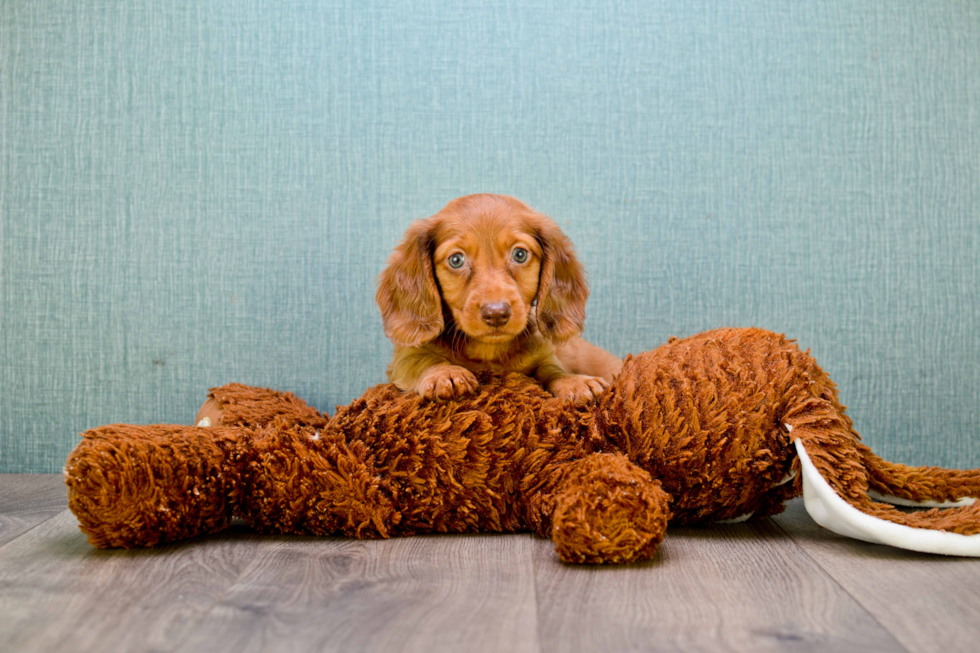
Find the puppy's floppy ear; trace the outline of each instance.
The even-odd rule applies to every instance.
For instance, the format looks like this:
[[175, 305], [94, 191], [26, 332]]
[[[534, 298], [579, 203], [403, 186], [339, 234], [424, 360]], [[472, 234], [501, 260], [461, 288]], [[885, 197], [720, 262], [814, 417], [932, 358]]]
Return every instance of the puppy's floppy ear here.
[[543, 335], [553, 342], [559, 344], [583, 332], [585, 320], [585, 306], [589, 294], [584, 270], [575, 256], [572, 244], [554, 222], [543, 216], [538, 216], [534, 221], [535, 236], [544, 251], [536, 300], [538, 326]]
[[376, 300], [381, 312], [386, 336], [399, 346], [412, 347], [433, 339], [444, 330], [441, 298], [433, 270], [432, 252], [437, 222], [431, 219], [415, 221], [408, 229], [402, 241], [395, 249], [384, 271], [380, 274]]

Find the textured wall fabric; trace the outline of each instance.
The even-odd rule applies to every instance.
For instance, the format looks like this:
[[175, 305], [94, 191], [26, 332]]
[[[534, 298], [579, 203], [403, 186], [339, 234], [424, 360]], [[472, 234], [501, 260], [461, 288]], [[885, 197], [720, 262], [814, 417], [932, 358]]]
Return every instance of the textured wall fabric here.
[[724, 325], [756, 325], [787, 333], [812, 351], [837, 384], [860, 433], [883, 456], [906, 462], [980, 467], [980, 10], [978, 2], [847, 2], [842, 0], [634, 2], [615, 0], [404, 2], [400, 0], [195, 1], [187, 0], [10, 0], [0, 10], [0, 472], [59, 471], [80, 430], [110, 422], [189, 422], [209, 387], [232, 381], [289, 389], [323, 409], [347, 402], [383, 377], [391, 350], [373, 303], [374, 279], [409, 220], [430, 215], [456, 195], [485, 191], [512, 194], [556, 218], [576, 244], [592, 278], [587, 336], [620, 354], [652, 348], [666, 339]]

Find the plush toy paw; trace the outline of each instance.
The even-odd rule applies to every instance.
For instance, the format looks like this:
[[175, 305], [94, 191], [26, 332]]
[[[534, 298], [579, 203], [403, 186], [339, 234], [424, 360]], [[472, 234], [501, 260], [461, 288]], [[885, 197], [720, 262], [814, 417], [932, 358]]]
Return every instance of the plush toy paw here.
[[575, 404], [586, 404], [597, 398], [609, 385], [607, 381], [600, 377], [584, 375], [570, 375], [553, 380], [548, 385], [548, 391], [555, 397], [572, 400]]
[[552, 521], [552, 536], [560, 559], [565, 562], [594, 564], [609, 563], [627, 563], [652, 558], [664, 536], [670, 513], [669, 509], [670, 497], [646, 471], [633, 464], [623, 454], [593, 454], [572, 464], [557, 494]]
[[419, 382], [416, 390], [418, 394], [428, 399], [437, 399], [446, 400], [461, 397], [475, 392], [478, 386], [478, 382], [474, 374], [461, 366], [444, 364], [446, 365], [436, 365], [428, 369]]

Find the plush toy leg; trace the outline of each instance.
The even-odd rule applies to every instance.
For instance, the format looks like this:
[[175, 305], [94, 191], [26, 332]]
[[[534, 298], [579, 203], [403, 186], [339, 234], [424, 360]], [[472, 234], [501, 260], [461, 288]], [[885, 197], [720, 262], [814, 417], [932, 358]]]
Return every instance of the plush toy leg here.
[[869, 475], [870, 495], [873, 499], [896, 505], [915, 507], [956, 507], [970, 505], [980, 498], [980, 470], [958, 470], [933, 467], [915, 467], [889, 462], [877, 456], [865, 445], [858, 443], [858, 448], [862, 452]]
[[[914, 525], [898, 524], [886, 510], [879, 508], [866, 512], [856, 507], [837, 494], [813, 464], [801, 439], [795, 441], [802, 465], [804, 502], [808, 512], [818, 524], [836, 533], [869, 542], [884, 544], [910, 550], [948, 555], [980, 557], [980, 534], [964, 534], [937, 529], [944, 522], [953, 522], [952, 515], [940, 514], [907, 515], [897, 512]], [[980, 522], [980, 512], [971, 508], [969, 513], [956, 515], [960, 521], [965, 519], [975, 524]]]
[[236, 429], [156, 426], [111, 425], [88, 431], [68, 459], [64, 470], [68, 489], [69, 507], [79, 519], [81, 529], [95, 547], [143, 547], [217, 531], [227, 526], [233, 514], [239, 485], [237, 476], [226, 462], [240, 434]]
[[670, 514], [669, 507], [670, 497], [649, 474], [620, 454], [593, 454], [568, 465], [554, 495], [554, 509], [551, 522], [551, 535], [561, 560], [572, 563], [628, 563], [653, 557], [664, 536]]
[[[979, 472], [955, 472], [925, 468], [906, 468], [883, 461], [870, 453], [856, 438], [845, 419], [832, 417], [832, 413], [840, 411], [839, 407], [829, 405], [816, 416], [786, 427], [791, 431], [801, 463], [805, 507], [813, 519], [825, 528], [849, 537], [911, 550], [949, 555], [980, 556], [980, 503], [957, 508], [937, 509], [914, 513], [904, 513], [889, 505], [874, 501], [869, 495], [870, 488], [875, 487], [892, 492], [911, 487], [905, 493], [921, 499], [943, 499], [949, 496], [950, 486], [966, 489], [972, 487], [966, 477], [980, 478]], [[897, 483], [903, 468], [915, 470], [913, 483]], [[930, 492], [929, 488], [941, 488]]]

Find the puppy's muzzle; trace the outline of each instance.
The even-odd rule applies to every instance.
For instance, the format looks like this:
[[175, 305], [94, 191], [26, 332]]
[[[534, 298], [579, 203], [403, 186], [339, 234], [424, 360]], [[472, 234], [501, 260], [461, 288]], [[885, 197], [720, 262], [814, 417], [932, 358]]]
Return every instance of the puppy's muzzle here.
[[510, 319], [512, 312], [510, 304], [506, 302], [484, 304], [481, 308], [480, 315], [483, 321], [488, 325], [492, 327], [499, 327], [505, 325]]

